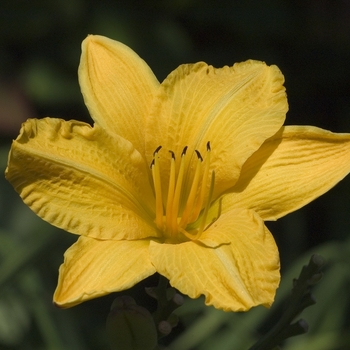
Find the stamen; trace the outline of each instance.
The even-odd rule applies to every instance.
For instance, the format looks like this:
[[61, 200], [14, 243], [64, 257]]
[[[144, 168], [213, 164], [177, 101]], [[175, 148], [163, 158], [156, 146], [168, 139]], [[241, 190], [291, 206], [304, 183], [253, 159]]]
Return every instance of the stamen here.
[[172, 208], [171, 211], [171, 218], [170, 229], [172, 233], [176, 233], [178, 229], [177, 220], [179, 208], [180, 197], [181, 193], [184, 174], [185, 166], [185, 157], [187, 149], [187, 145], [183, 150], [181, 156], [181, 160], [180, 167], [177, 179]]
[[205, 194], [207, 190], [207, 185], [209, 177], [210, 157], [211, 150], [210, 146], [210, 142], [208, 140], [207, 147], [207, 154], [205, 158], [205, 165], [202, 178], [201, 189], [194, 208], [192, 214], [190, 218], [190, 222], [191, 222], [195, 221], [198, 217], [202, 208], [203, 208], [203, 205]]
[[161, 146], [157, 147], [157, 148], [153, 154], [154, 158], [151, 164], [151, 167], [153, 180], [155, 192], [156, 206], [156, 224], [159, 229], [163, 229], [163, 209], [162, 190], [161, 185], [160, 168], [159, 164], [158, 153], [161, 148]]
[[196, 234], [194, 235], [189, 233], [185, 230], [180, 227], [179, 229], [181, 233], [182, 233], [189, 239], [194, 241], [199, 239], [204, 229], [208, 229], [218, 218], [221, 214], [221, 200], [219, 203], [218, 214], [219, 215], [215, 218], [206, 226], [206, 222], [212, 198], [215, 181], [215, 173], [216, 172], [212, 171], [211, 181], [209, 193], [207, 200], [207, 201], [201, 220], [199, 228]]
[[206, 204], [204, 208], [204, 210], [196, 237], [197, 238], [201, 235], [204, 230], [206, 223], [206, 221], [207, 217], [211, 202], [214, 189], [215, 179], [215, 173], [216, 172], [212, 171], [211, 182], [208, 196]]
[[216, 222], [219, 217], [221, 216], [222, 206], [222, 199], [223, 198], [219, 199], [217, 213], [216, 217], [214, 217], [210, 223], [205, 227], [205, 230], [208, 230], [209, 227]]
[[173, 151], [169, 151], [171, 154], [171, 162], [170, 173], [169, 184], [167, 201], [166, 212], [166, 227], [171, 227], [172, 209], [175, 187], [175, 180], [176, 173], [175, 175], [176, 170], [175, 165], [175, 155]]
[[[212, 200], [214, 190], [215, 178], [215, 173], [213, 170], [210, 177], [210, 152], [211, 154], [210, 142], [206, 144], [207, 154], [204, 159], [199, 151], [195, 150], [197, 157], [197, 162], [193, 177], [191, 176], [192, 183], [187, 193], [188, 188], [184, 189], [184, 185], [187, 163], [185, 158], [187, 150], [187, 146], [182, 150], [180, 165], [177, 172], [176, 160], [174, 152], [170, 150], [171, 157], [170, 161], [169, 178], [167, 193], [167, 197], [163, 196], [161, 179], [160, 159], [158, 154], [162, 146], [157, 147], [153, 154], [153, 159], [150, 165], [153, 180], [156, 206], [155, 213], [155, 223], [158, 229], [164, 233], [168, 239], [177, 241], [178, 237], [181, 241], [186, 237], [191, 240], [197, 240], [202, 234], [215, 220], [211, 223], [207, 224], [209, 210]], [[208, 187], [209, 177], [210, 179], [210, 184]]]
[[196, 154], [197, 154], [198, 160], [194, 177], [190, 191], [186, 204], [185, 208], [182, 215], [180, 223], [180, 227], [184, 228], [188, 225], [190, 215], [192, 212], [198, 189], [199, 179], [200, 177], [201, 167], [203, 160], [203, 159], [199, 151], [195, 150]]

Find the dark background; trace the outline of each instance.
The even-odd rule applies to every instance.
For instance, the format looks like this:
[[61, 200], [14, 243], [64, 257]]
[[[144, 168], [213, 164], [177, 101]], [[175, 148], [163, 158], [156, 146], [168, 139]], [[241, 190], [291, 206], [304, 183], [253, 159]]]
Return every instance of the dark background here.
[[[181, 63], [204, 61], [217, 67], [252, 58], [278, 65], [285, 76], [290, 109], [285, 124], [313, 125], [337, 132], [350, 132], [350, 2], [345, 0], [281, 1], [176, 0], [162, 1], [151, 0], [141, 1], [36, 0], [30, 1], [3, 0], [0, 5], [0, 106], [1, 164], [4, 171], [11, 140], [17, 136], [21, 122], [31, 117], [40, 118], [46, 116], [90, 121], [80, 93], [77, 78], [81, 41], [89, 34], [100, 34], [123, 42], [133, 48], [152, 68], [160, 81]], [[0, 349], [107, 349], [104, 331], [104, 322], [114, 296], [98, 299], [68, 310], [59, 310], [50, 305], [64, 251], [77, 238], [53, 228], [35, 217], [22, 203], [9, 184], [1, 179], [0, 216]], [[346, 179], [331, 191], [301, 210], [273, 223], [268, 223], [280, 248], [282, 264], [282, 276], [301, 263], [306, 263], [312, 252], [321, 252], [328, 261], [324, 279], [315, 291], [318, 302], [306, 316], [311, 326], [308, 335], [293, 339], [286, 345], [286, 349], [323, 349], [320, 344], [326, 349], [345, 349], [345, 336], [349, 326], [349, 299], [348, 295], [349, 281], [350, 180]], [[221, 331], [230, 326], [226, 318], [221, 321], [218, 331], [203, 337], [188, 349], [206, 349], [204, 343], [210, 339], [214, 344]], [[193, 323], [200, 322], [205, 310], [199, 302], [196, 311], [183, 311], [184, 317], [193, 318]], [[246, 338], [255, 339], [256, 331], [272, 321], [267, 317], [257, 323]], [[140, 286], [132, 292], [144, 303], [149, 303]], [[185, 332], [186, 322], [181, 322], [177, 333]], [[156, 283], [152, 278], [145, 285]], [[287, 288], [292, 281], [285, 281]]]

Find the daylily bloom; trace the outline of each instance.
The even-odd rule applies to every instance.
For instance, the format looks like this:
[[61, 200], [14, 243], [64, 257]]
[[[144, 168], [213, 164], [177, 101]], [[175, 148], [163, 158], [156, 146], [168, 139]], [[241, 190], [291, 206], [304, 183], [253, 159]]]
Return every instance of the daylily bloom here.
[[92, 298], [127, 289], [156, 272], [168, 278], [172, 286], [193, 299], [204, 294], [206, 304], [228, 311], [243, 311], [257, 305], [271, 306], [280, 280], [278, 250], [272, 235], [263, 223], [267, 220], [275, 220], [303, 206], [331, 188], [350, 172], [350, 135], [332, 133], [312, 126], [283, 126], [288, 106], [281, 72], [277, 67], [253, 60], [218, 69], [203, 63], [180, 65], [160, 84], [146, 63], [134, 52], [123, 44], [101, 36], [89, 36], [83, 41], [79, 75], [81, 91], [94, 124], [49, 118], [25, 122], [10, 152], [6, 176], [27, 205], [39, 216], [53, 225], [80, 236], [76, 243], [66, 251], [64, 262], [60, 267], [58, 284], [53, 301], [63, 307], [70, 307]]

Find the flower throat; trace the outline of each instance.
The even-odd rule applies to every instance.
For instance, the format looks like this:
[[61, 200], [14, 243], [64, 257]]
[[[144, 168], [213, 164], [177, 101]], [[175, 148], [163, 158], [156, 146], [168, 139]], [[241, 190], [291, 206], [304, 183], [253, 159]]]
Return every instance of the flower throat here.
[[[168, 238], [178, 238], [180, 233], [192, 240], [198, 239], [206, 227], [206, 220], [212, 197], [215, 178], [215, 173], [213, 170], [210, 176], [209, 172], [211, 147], [208, 141], [206, 155], [204, 160], [198, 150], [195, 150], [196, 156], [196, 161], [194, 176], [187, 196], [184, 190], [185, 161], [187, 150], [187, 146], [182, 150], [179, 170], [176, 177], [176, 159], [173, 151], [169, 151], [171, 155], [170, 163], [171, 161], [167, 196], [165, 201], [162, 192], [164, 188], [161, 182], [161, 172], [158, 154], [161, 149], [161, 145], [154, 151], [151, 166], [156, 204], [156, 212], [155, 222], [158, 229], [165, 233]], [[187, 230], [188, 226], [198, 220], [195, 229]], [[210, 182], [209, 193], [207, 188], [209, 177], [211, 177]]]

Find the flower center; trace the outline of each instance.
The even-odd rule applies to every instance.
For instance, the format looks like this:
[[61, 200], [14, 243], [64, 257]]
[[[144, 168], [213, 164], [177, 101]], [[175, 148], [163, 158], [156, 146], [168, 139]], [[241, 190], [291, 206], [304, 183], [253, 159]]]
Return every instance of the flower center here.
[[[190, 186], [184, 186], [184, 182], [187, 152], [187, 146], [183, 149], [179, 163], [178, 165], [173, 151], [169, 151], [170, 155], [170, 170], [167, 182], [167, 191], [163, 192], [166, 188], [163, 180], [159, 158], [160, 146], [154, 151], [151, 166], [156, 204], [156, 214], [155, 221], [157, 228], [163, 232], [167, 238], [178, 240], [184, 236], [192, 240], [197, 239], [206, 228], [206, 221], [208, 212], [212, 198], [215, 176], [214, 170], [210, 175], [209, 171], [211, 147], [208, 141], [205, 160], [202, 156], [199, 151], [195, 150], [196, 156], [194, 174]], [[210, 185], [208, 191], [208, 184], [210, 178]]]

